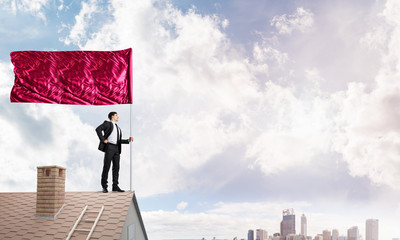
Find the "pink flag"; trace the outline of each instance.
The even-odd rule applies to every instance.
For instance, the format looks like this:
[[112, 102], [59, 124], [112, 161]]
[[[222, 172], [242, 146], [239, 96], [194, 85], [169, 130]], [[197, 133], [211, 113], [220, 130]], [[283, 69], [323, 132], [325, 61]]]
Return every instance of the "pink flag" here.
[[86, 105], [100, 105], [129, 104], [133, 102], [132, 97], [132, 91], [131, 60], [132, 48], [118, 51], [22, 51], [10, 52], [11, 60], [14, 66], [15, 82], [11, 92], [10, 98], [11, 102], [23, 102], [42, 103], [63, 104]]

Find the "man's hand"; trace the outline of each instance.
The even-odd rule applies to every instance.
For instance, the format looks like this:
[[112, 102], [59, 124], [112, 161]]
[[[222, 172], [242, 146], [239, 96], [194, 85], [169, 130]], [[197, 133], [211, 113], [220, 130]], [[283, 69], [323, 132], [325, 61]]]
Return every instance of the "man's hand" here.
[[105, 141], [104, 139], [104, 143], [107, 144], [108, 142], [107, 138]]
[[132, 142], [133, 142], [134, 138], [133, 137], [129, 137], [129, 141]]

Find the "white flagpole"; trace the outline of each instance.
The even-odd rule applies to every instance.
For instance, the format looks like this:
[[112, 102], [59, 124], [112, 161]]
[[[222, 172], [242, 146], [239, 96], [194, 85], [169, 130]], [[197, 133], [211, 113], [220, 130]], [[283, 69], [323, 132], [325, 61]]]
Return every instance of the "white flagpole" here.
[[[133, 150], [133, 142], [130, 142], [130, 190], [131, 192], [133, 188], [132, 183], [132, 166]], [[132, 119], [133, 111], [133, 104], [130, 104], [130, 136], [132, 136], [133, 123]]]
[[[132, 177], [132, 173], [133, 161], [132, 162], [133, 154], [133, 142], [130, 142], [130, 181], [130, 191], [133, 191]], [[134, 103], [130, 104], [130, 137], [134, 136], [133, 135], [133, 104]], [[132, 93], [132, 97], [133, 99], [134, 81], [134, 75], [133, 66], [134, 68], [133, 59], [133, 54], [131, 52], [131, 76], [132, 90], [131, 88]], [[133, 51], [132, 49], [131, 51]]]

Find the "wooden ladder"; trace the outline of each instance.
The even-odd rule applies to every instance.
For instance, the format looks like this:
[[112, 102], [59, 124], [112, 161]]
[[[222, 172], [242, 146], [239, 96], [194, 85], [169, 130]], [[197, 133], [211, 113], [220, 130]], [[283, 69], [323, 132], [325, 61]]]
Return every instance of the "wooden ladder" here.
[[[104, 209], [104, 204], [102, 207], [100, 210], [101, 211], [87, 211], [88, 205], [86, 205], [74, 225], [66, 239], [66, 240], [70, 240], [73, 235], [74, 232], [87, 232], [88, 234], [86, 240], [89, 240], [100, 218]], [[78, 229], [77, 227], [78, 225], [81, 221], [93, 223], [91, 229]], [[87, 213], [96, 213], [98, 214], [96, 218], [97, 219], [83, 219], [83, 216]]]

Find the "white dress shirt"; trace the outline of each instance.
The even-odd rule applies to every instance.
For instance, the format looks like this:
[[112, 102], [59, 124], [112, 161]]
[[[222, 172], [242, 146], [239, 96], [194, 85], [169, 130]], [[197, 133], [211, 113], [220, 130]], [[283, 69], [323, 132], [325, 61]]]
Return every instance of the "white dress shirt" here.
[[111, 122], [113, 125], [113, 130], [111, 134], [110, 135], [107, 140], [109, 140], [107, 141], [113, 144], [117, 144], [118, 136], [118, 130], [116, 125], [115, 122], [111, 121]]

